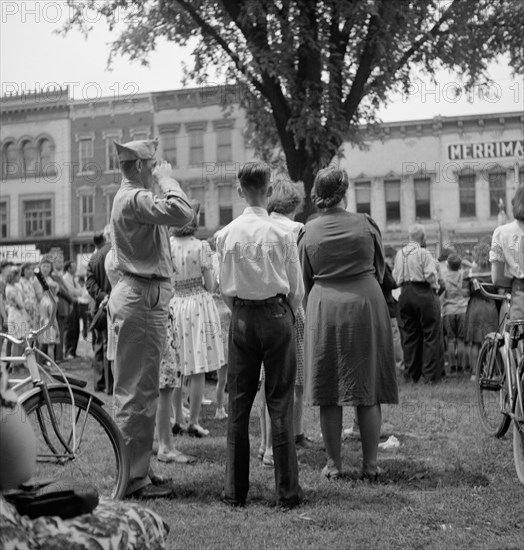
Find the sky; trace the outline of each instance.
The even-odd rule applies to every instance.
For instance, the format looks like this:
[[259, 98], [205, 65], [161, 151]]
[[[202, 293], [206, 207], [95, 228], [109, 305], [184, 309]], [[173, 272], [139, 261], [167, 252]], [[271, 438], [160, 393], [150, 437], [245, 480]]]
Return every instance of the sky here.
[[[1, 94], [18, 93], [29, 90], [44, 90], [51, 86], [63, 86], [68, 83], [74, 99], [86, 99], [95, 100], [103, 96], [126, 97], [138, 93], [182, 88], [183, 64], [191, 62], [190, 51], [163, 41], [150, 58], [150, 67], [145, 67], [124, 57], [115, 58], [111, 72], [107, 68], [109, 45], [113, 38], [104, 20], [97, 20], [93, 14], [88, 15], [95, 26], [87, 40], [75, 29], [65, 37], [53, 33], [67, 19], [68, 9], [63, 1], [42, 0], [38, 1], [2, 0], [0, 4], [0, 74]], [[514, 80], [506, 63], [502, 61], [490, 67], [490, 74], [495, 83], [488, 89], [477, 89], [469, 93], [461, 92], [458, 97], [453, 93], [456, 87], [460, 88], [460, 79], [455, 75], [442, 73], [438, 77], [438, 84], [414, 80], [408, 94], [391, 94], [392, 102], [379, 113], [383, 121], [388, 122], [447, 116], [482, 114], [523, 110], [524, 101], [524, 83], [522, 78]], [[209, 84], [223, 84], [223, 82], [210, 82]]]

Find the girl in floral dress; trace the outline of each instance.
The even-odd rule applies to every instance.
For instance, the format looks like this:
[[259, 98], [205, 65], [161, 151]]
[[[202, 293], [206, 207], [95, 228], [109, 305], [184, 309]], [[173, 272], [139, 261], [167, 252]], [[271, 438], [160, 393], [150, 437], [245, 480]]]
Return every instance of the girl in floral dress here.
[[20, 272], [21, 276], [18, 284], [21, 291], [25, 309], [28, 315], [31, 329], [36, 329], [39, 325], [39, 299], [37, 298], [37, 294], [35, 286], [39, 284], [34, 280], [30, 263], [24, 263], [21, 267]]
[[[19, 285], [20, 275], [18, 268], [13, 268], [6, 278], [6, 285], [5, 294], [8, 317], [7, 321], [8, 327], [8, 333], [15, 338], [25, 339], [27, 331], [31, 329], [30, 318], [25, 308], [22, 291]], [[18, 356], [22, 355], [25, 344], [13, 344], [11, 350], [12, 356]]]
[[[174, 271], [174, 294], [169, 306], [172, 322], [171, 329], [179, 354], [178, 372], [189, 379], [190, 416], [187, 434], [194, 437], [205, 437], [210, 433], [200, 425], [199, 420], [205, 385], [205, 374], [219, 369], [225, 362], [220, 326], [220, 317], [212, 295], [216, 285], [212, 259], [212, 251], [208, 242], [199, 240], [193, 236], [198, 226], [199, 204], [194, 204], [195, 216], [192, 222], [180, 228], [174, 228], [171, 243], [171, 252]], [[180, 410], [179, 403], [175, 403], [176, 410]], [[176, 397], [181, 396], [181, 392], [177, 392]]]

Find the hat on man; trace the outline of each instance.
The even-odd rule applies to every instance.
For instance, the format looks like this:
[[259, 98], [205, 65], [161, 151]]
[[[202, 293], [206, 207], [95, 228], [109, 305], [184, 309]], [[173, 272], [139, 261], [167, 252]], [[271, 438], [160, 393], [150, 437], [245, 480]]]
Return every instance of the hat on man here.
[[158, 139], [154, 140], [144, 140], [132, 141], [125, 144], [114, 142], [120, 162], [140, 160], [148, 160], [153, 159], [158, 145]]

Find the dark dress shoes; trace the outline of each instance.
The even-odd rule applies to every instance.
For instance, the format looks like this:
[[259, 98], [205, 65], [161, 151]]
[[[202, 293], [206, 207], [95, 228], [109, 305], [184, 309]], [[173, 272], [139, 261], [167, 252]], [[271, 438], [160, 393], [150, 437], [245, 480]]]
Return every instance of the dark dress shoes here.
[[155, 485], [151, 483], [127, 495], [126, 494], [126, 499], [132, 499], [143, 500], [164, 498], [169, 499], [175, 498], [175, 493], [171, 484]]

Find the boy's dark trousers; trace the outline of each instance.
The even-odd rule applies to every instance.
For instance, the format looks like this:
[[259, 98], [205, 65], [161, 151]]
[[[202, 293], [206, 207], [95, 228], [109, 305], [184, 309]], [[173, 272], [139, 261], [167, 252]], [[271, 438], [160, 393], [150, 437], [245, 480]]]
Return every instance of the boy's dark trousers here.
[[260, 302], [234, 299], [229, 339], [228, 373], [227, 378], [229, 397], [229, 413], [227, 435], [226, 473], [224, 497], [228, 503], [241, 506], [245, 504], [249, 487], [249, 420], [259, 381], [261, 366], [264, 362], [266, 399], [272, 427], [277, 503], [286, 506], [296, 505], [300, 500], [300, 489], [298, 479], [298, 466], [293, 431], [293, 394], [296, 371], [296, 360], [294, 316], [284, 297]]
[[441, 344], [441, 330], [440, 311], [435, 294], [428, 283], [403, 283], [401, 294], [399, 298], [399, 314], [403, 333], [402, 342], [404, 354], [405, 372], [416, 383], [422, 375], [427, 383], [440, 380], [442, 373], [442, 367], [440, 361], [442, 353]]

